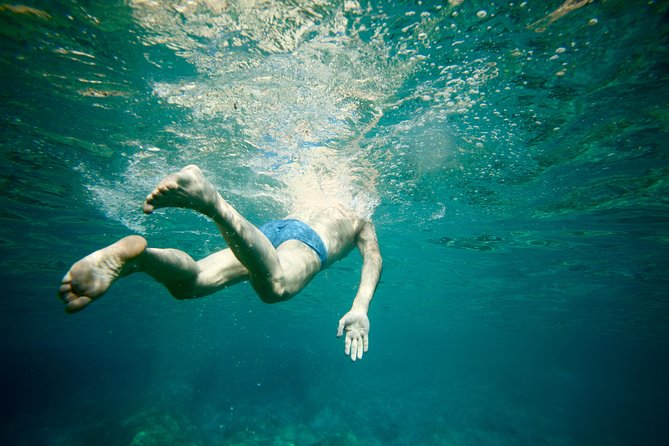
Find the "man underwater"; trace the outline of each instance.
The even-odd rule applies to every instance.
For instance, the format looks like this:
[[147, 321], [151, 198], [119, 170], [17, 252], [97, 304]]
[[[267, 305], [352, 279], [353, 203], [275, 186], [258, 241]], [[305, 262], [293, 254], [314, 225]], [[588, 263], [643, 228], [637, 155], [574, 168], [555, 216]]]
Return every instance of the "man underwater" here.
[[218, 251], [197, 262], [186, 253], [176, 249], [149, 248], [144, 237], [134, 235], [128, 236], [105, 248], [94, 252], [75, 263], [63, 278], [59, 291], [60, 298], [66, 303], [66, 312], [78, 312], [106, 292], [116, 279], [137, 272], [144, 272], [165, 286], [175, 298], [184, 299], [205, 296], [247, 279], [263, 302], [274, 303], [290, 299], [303, 289], [318, 272], [346, 256], [356, 245], [363, 258], [362, 273], [357, 293], [350, 309], [339, 321], [337, 336], [345, 335], [345, 353], [354, 361], [361, 358], [368, 349], [369, 320], [367, 313], [381, 274], [382, 262], [375, 230], [371, 222], [358, 216], [338, 202], [326, 202], [319, 205], [294, 209], [285, 219], [272, 221], [258, 228], [249, 222], [223, 199], [197, 166], [192, 165], [165, 177], [143, 202], [143, 211], [149, 215], [157, 208], [172, 207], [192, 209], [212, 219], [217, 225], [229, 248]]

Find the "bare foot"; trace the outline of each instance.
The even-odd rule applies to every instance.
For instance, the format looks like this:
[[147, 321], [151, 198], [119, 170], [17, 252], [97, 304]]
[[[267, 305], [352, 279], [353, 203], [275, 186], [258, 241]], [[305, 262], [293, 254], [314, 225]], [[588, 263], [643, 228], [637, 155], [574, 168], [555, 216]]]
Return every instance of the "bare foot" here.
[[205, 215], [211, 216], [216, 204], [216, 197], [217, 193], [213, 186], [205, 179], [199, 167], [190, 164], [177, 173], [169, 175], [162, 180], [158, 185], [147, 197], [143, 205], [143, 213], [150, 214], [156, 209], [164, 207], [177, 207], [193, 209]]
[[63, 278], [59, 293], [61, 299], [67, 303], [66, 311], [71, 313], [81, 310], [95, 299], [103, 295], [115, 280], [128, 270], [136, 258], [144, 252], [147, 244], [145, 238], [135, 235], [124, 238], [109, 246], [94, 252], [75, 263]]

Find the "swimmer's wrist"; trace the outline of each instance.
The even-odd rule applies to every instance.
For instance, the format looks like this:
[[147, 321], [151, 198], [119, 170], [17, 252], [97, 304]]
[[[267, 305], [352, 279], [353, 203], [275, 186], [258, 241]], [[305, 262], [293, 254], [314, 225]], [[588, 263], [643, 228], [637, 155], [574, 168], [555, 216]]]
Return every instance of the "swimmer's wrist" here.
[[368, 312], [369, 306], [369, 302], [365, 302], [360, 300], [359, 301], [357, 297], [355, 298], [352, 304], [351, 311], [362, 311], [366, 313]]

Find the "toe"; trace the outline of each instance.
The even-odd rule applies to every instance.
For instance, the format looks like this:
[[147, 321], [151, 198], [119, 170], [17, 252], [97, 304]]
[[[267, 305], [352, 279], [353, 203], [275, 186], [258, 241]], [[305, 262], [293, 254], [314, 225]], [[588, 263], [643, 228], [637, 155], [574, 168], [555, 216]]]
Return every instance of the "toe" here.
[[63, 294], [62, 293], [62, 297], [66, 302], [70, 303], [78, 299], [81, 296], [79, 296], [72, 292], [67, 292]]
[[155, 209], [155, 207], [153, 204], [154, 196], [153, 194], [149, 194], [142, 205], [142, 209], [144, 213], [148, 214], [152, 213]]
[[88, 297], [82, 296], [69, 302], [66, 308], [66, 312], [73, 313], [81, 310], [87, 306], [93, 300]]

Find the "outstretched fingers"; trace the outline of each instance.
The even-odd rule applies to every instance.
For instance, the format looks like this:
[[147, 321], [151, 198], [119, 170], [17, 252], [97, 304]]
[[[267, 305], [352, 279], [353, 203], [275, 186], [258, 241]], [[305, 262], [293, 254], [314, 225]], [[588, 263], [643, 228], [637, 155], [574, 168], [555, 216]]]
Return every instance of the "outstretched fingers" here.
[[363, 351], [367, 351], [364, 346], [365, 342], [362, 336], [352, 334], [352, 332], [349, 332], [346, 337], [345, 350], [345, 354], [353, 361], [360, 359], [362, 359]]
[[359, 343], [359, 338], [355, 338], [352, 340], [352, 344], [350, 356], [352, 361], [354, 361], [357, 359], [361, 359], [362, 355], [362, 346], [360, 341]]
[[350, 356], [351, 351], [352, 341], [351, 337], [347, 335], [345, 339], [345, 354], [348, 356]]
[[368, 333], [369, 327], [369, 323], [365, 315], [353, 314], [350, 312], [341, 318], [338, 325], [337, 336], [340, 337], [345, 334], [345, 354], [353, 361], [362, 359], [363, 353], [368, 351], [369, 345]]
[[362, 355], [364, 348], [364, 342], [362, 336], [354, 336], [351, 342], [351, 350], [350, 354], [351, 358], [351, 361], [355, 361], [357, 359], [362, 359]]

